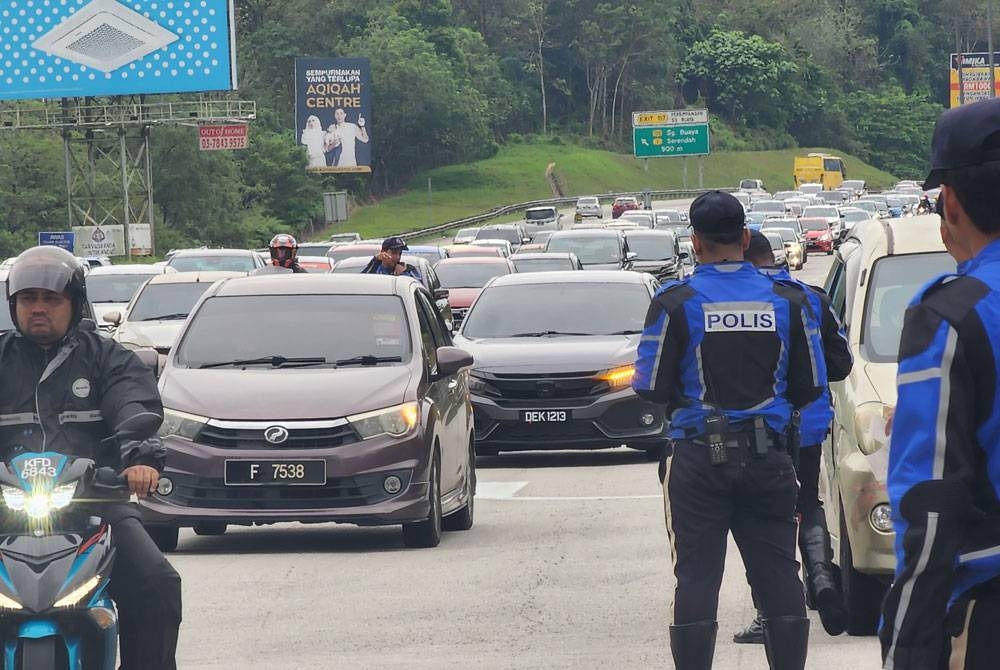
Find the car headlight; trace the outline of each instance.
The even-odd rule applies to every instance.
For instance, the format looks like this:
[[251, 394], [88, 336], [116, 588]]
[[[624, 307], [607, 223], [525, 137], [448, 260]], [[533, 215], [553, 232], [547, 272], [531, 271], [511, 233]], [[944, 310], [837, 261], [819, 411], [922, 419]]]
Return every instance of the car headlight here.
[[77, 488], [76, 482], [55, 487], [50, 491], [34, 491], [28, 492], [13, 486], [0, 486], [4, 502], [9, 509], [16, 511], [24, 511], [31, 519], [42, 519], [48, 516], [52, 511], [62, 509], [68, 506], [72, 500]]
[[890, 435], [891, 419], [895, 408], [880, 402], [867, 402], [860, 405], [855, 411], [855, 433], [860, 451], [866, 455], [872, 455], [888, 444]]
[[13, 599], [1, 593], [0, 594], [0, 611], [5, 610], [19, 610], [24, 609], [22, 605]]
[[193, 440], [207, 423], [208, 418], [180, 411], [164, 408], [164, 417], [158, 433], [160, 437], [173, 436], [181, 437], [189, 440]]
[[419, 422], [420, 414], [419, 404], [415, 401], [384, 409], [347, 417], [348, 421], [363, 440], [385, 434], [399, 438], [403, 437], [413, 432]]
[[469, 389], [471, 393], [483, 395], [498, 395], [496, 389], [483, 378], [479, 377], [474, 374], [470, 374], [469, 381]]
[[100, 584], [101, 578], [98, 576], [94, 576], [65, 596], [54, 603], [54, 608], [67, 607], [71, 607], [79, 603], [82, 599], [88, 595]]
[[635, 369], [634, 365], [627, 365], [618, 367], [605, 371], [598, 375], [598, 379], [607, 382], [613, 390], [629, 387], [635, 374]]

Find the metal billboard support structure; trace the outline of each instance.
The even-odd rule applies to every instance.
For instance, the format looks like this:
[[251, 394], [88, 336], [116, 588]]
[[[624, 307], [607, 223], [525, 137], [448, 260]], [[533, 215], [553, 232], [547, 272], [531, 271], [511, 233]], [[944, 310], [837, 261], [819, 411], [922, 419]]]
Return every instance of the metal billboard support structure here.
[[196, 126], [208, 123], [248, 123], [256, 118], [256, 103], [205, 94], [194, 100], [148, 102], [144, 95], [14, 102], [0, 109], [0, 130], [58, 130], [63, 138], [67, 193], [68, 227], [124, 224], [126, 255], [131, 256], [130, 224], [148, 224], [152, 235], [154, 211], [150, 130], [157, 125], [179, 125]]

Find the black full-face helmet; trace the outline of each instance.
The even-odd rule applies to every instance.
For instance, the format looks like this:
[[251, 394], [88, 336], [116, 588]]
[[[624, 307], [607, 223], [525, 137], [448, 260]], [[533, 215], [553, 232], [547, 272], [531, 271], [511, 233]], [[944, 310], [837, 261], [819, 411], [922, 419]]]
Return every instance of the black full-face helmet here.
[[70, 328], [75, 328], [82, 318], [87, 297], [85, 279], [85, 271], [80, 261], [66, 250], [52, 246], [37, 246], [23, 252], [16, 259], [8, 274], [6, 286], [8, 303], [13, 322], [20, 332], [16, 311], [16, 294], [20, 291], [30, 289], [42, 289], [60, 293], [66, 292], [72, 301], [73, 312]]

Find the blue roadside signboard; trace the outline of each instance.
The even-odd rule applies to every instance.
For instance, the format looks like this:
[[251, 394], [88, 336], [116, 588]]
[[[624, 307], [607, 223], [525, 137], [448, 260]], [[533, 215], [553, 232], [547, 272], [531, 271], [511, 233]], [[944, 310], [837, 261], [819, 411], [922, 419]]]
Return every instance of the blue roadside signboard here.
[[75, 233], [71, 232], [38, 232], [38, 244], [41, 246], [56, 246], [73, 253], [75, 240]]

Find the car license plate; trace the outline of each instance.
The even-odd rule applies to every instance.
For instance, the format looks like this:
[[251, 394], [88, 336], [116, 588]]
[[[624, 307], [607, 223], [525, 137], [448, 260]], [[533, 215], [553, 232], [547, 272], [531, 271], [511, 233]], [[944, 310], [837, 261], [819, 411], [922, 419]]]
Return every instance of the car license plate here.
[[570, 419], [570, 412], [566, 410], [530, 410], [522, 412], [522, 420], [526, 423], [556, 423], [565, 422]]
[[224, 483], [228, 486], [286, 485], [326, 485], [326, 460], [226, 460], [225, 465], [225, 476]]

